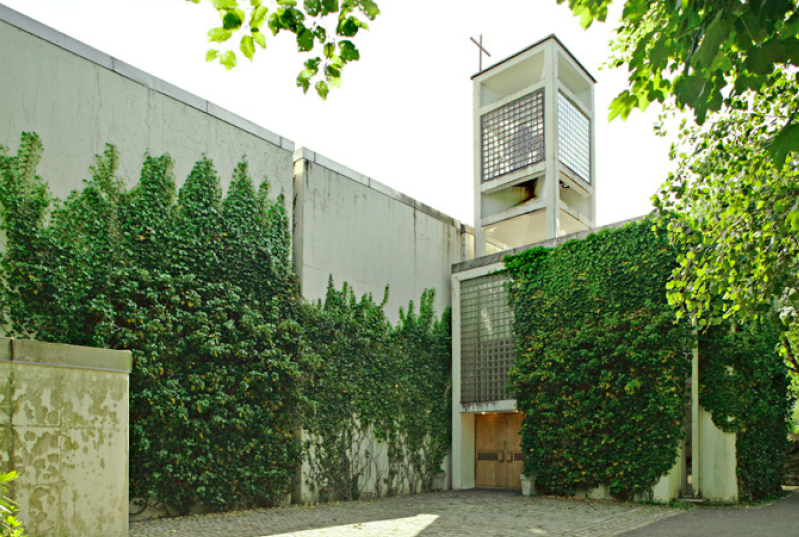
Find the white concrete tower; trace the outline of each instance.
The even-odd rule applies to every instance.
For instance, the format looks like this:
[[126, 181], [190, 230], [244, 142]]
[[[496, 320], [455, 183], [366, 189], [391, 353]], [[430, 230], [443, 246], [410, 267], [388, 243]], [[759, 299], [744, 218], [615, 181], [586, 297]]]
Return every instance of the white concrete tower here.
[[518, 53], [487, 68], [473, 76], [475, 223], [475, 253], [477, 257], [588, 229], [595, 226], [594, 78], [553, 34]]

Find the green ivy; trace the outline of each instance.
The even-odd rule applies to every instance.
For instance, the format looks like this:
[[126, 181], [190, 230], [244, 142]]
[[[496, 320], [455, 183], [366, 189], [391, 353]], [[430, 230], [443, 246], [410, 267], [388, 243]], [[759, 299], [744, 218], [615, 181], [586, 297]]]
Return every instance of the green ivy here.
[[736, 326], [734, 332], [728, 324], [713, 327], [700, 338], [699, 384], [701, 405], [712, 414], [713, 422], [723, 431], [736, 434], [737, 471], [739, 495], [742, 500], [757, 500], [779, 492], [785, 474], [786, 452], [788, 445], [787, 435], [790, 425], [790, 413], [794, 400], [789, 394], [789, 379], [784, 361], [777, 351], [780, 338], [779, 332], [774, 326], [758, 325], [752, 327]]
[[627, 498], [650, 489], [675, 463], [683, 433], [686, 397], [685, 380], [690, 368], [691, 331], [683, 324], [676, 324], [673, 311], [666, 302], [665, 287], [676, 257], [663, 234], [653, 235], [650, 223], [645, 221], [594, 234], [582, 240], [573, 240], [553, 249], [535, 248], [506, 258], [505, 263], [512, 280], [509, 286], [509, 299], [514, 312], [518, 359], [510, 374], [512, 390], [523, 413], [522, 448], [526, 452], [525, 473], [537, 476], [536, 485], [547, 492], [565, 494], [604, 485], [617, 497]]
[[[435, 317], [433, 306], [434, 292], [430, 290], [423, 292], [418, 314], [411, 302], [406, 313], [401, 311], [399, 324], [393, 327], [385, 316], [383, 309], [388, 297], [388, 289], [382, 303], [378, 304], [368, 294], [358, 300], [346, 283], [339, 292], [330, 280], [325, 301], [306, 310], [309, 343], [319, 361], [308, 394], [310, 404], [302, 420], [303, 428], [309, 435], [305, 445], [305, 459], [309, 469], [307, 484], [323, 501], [357, 499], [369, 483], [374, 483], [378, 494], [392, 495], [406, 488], [414, 491], [431, 489], [433, 475], [439, 471], [450, 442], [451, 405], [450, 376], [451, 353], [450, 340], [451, 323], [448, 309], [440, 320]], [[381, 466], [376, 452], [387, 449], [388, 466]]]
[[[177, 189], [170, 156], [146, 157], [138, 184], [129, 190], [117, 175], [118, 153], [111, 145], [97, 159], [83, 189], [59, 204], [50, 199], [44, 180], [35, 174], [43, 147], [36, 134], [24, 133], [16, 156], [0, 153], [0, 225], [7, 238], [6, 250], [0, 257], [2, 313], [10, 333], [46, 341], [132, 350], [134, 357], [130, 396], [130, 497], [158, 501], [182, 511], [197, 503], [223, 510], [235, 505], [263, 505], [277, 503], [290, 488], [304, 456], [312, 469], [311, 482], [324, 498], [357, 498], [370, 476], [376, 477], [380, 494], [429, 488], [450, 444], [450, 314], [437, 319], [433, 310], [434, 291], [422, 293], [418, 314], [411, 303], [397, 327], [388, 323], [381, 306], [367, 296], [357, 302], [348, 286], [337, 292], [331, 285], [324, 305], [300, 306], [297, 281], [290, 257], [291, 240], [283, 196], [270, 201], [268, 182], [256, 189], [243, 162], [238, 166], [225, 197], [211, 160], [200, 159], [181, 188]], [[389, 465], [386, 469], [352, 451], [367, 442], [388, 450]], [[301, 424], [313, 440], [301, 445], [295, 438]]]
[[138, 185], [129, 191], [116, 175], [118, 155], [111, 145], [96, 162], [84, 189], [52, 208], [44, 182], [34, 174], [43, 147], [35, 134], [25, 133], [17, 155], [0, 157], [2, 224], [8, 239], [3, 259], [3, 312], [13, 332], [46, 341], [133, 350], [130, 399], [130, 491], [133, 498], [152, 498], [182, 510], [197, 502], [221, 509], [240, 503], [257, 505], [273, 503], [289, 490], [301, 452], [293, 434], [303, 400], [301, 385], [305, 369], [296, 280], [289, 257], [290, 237], [282, 197], [269, 201], [266, 186], [256, 191], [243, 163], [238, 166], [226, 198], [222, 197], [219, 179], [209, 159], [199, 161], [178, 193], [169, 156], [146, 157]]

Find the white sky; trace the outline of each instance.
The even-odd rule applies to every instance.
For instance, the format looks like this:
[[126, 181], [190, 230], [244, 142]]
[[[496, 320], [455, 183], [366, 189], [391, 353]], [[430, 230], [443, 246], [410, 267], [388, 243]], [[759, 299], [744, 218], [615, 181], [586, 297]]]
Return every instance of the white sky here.
[[473, 224], [471, 77], [477, 70], [478, 51], [468, 38], [483, 33], [485, 46], [492, 55], [484, 66], [509, 55], [554, 32], [595, 78], [598, 225], [645, 214], [651, 207], [649, 200], [671, 168], [666, 155], [670, 141], [653, 135], [652, 124], [658, 110], [652, 106], [645, 114], [635, 113], [626, 121], [606, 121], [608, 103], [625, 86], [626, 72], [599, 68], [609, 57], [610, 27], [599, 23], [584, 32], [567, 7], [548, 0], [377, 0], [383, 13], [357, 40], [362, 59], [346, 67], [341, 89], [333, 90], [325, 103], [310, 91], [304, 96], [294, 82], [302, 62], [290, 33], [269, 40], [267, 52], [259, 49], [252, 64], [239, 54], [239, 66], [229, 73], [216, 63], [205, 63], [206, 31], [219, 23], [218, 15], [206, 0], [199, 6], [180, 0], [0, 0], [4, 4], [117, 58], [217, 104], [297, 143], [415, 198], [466, 223]]

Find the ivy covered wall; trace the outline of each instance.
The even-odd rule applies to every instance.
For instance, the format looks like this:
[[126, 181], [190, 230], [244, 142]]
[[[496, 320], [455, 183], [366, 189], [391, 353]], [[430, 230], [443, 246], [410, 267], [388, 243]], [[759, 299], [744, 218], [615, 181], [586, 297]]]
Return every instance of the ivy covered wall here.
[[525, 473], [537, 476], [537, 485], [547, 492], [566, 494], [603, 485], [618, 497], [626, 498], [649, 489], [675, 463], [683, 431], [686, 397], [686, 378], [690, 370], [691, 330], [674, 322], [675, 316], [666, 302], [664, 286], [675, 258], [664, 237], [655, 237], [645, 221], [594, 234], [583, 240], [570, 241], [554, 249], [535, 248], [505, 259], [506, 266], [512, 278], [509, 294], [515, 318], [518, 358], [510, 376], [518, 407], [523, 412], [522, 447], [526, 451]]
[[[296, 431], [301, 424], [332, 441], [321, 460], [346, 460], [348, 446], [339, 440], [371, 424], [397, 465], [383, 482], [387, 492], [428, 485], [448, 443], [445, 415], [449, 378], [448, 321], [434, 318], [432, 291], [423, 294], [418, 314], [410, 307], [396, 328], [386, 321], [382, 309], [367, 297], [357, 303], [350, 292], [331, 289], [325, 306], [302, 306], [290, 256], [291, 240], [283, 197], [270, 198], [268, 182], [255, 187], [245, 162], [239, 165], [224, 197], [212, 161], [200, 159], [178, 192], [170, 156], [146, 157], [138, 184], [129, 190], [117, 174], [118, 152], [111, 145], [97, 158], [84, 188], [61, 203], [50, 198], [45, 181], [35, 173], [43, 148], [36, 134], [24, 133], [16, 156], [0, 155], [0, 223], [8, 241], [0, 262], [2, 273], [2, 313], [12, 334], [48, 341], [132, 350], [130, 453], [130, 496], [166, 504], [180, 512], [198, 503], [222, 510], [235, 505], [266, 505], [281, 501], [293, 486], [296, 471], [311, 447], [297, 442]], [[330, 498], [357, 496], [357, 487], [341, 494], [335, 482], [351, 482], [356, 474], [345, 464], [323, 462], [322, 482]]]
[[[524, 412], [521, 443], [526, 453], [525, 472], [536, 476], [541, 490], [565, 495], [603, 485], [616, 497], [627, 498], [649, 490], [676, 462], [684, 424], [691, 350], [697, 343], [689, 322], [678, 320], [666, 297], [666, 286], [677, 258], [664, 233], [653, 230], [648, 219], [565, 243], [553, 249], [535, 248], [504, 259], [511, 278], [508, 297], [514, 311], [518, 358], [509, 378], [520, 410]], [[783, 473], [789, 404], [785, 367], [778, 353], [776, 335], [766, 326], [739, 326], [734, 334], [728, 325], [699, 331], [700, 404], [713, 413], [713, 422], [724, 431], [736, 433], [739, 498], [758, 498], [779, 490]]]

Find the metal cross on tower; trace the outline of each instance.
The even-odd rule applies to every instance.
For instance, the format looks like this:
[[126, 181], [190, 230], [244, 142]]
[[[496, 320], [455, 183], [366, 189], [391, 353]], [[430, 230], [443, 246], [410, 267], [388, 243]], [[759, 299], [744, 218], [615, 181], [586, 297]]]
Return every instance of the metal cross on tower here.
[[482, 62], [483, 54], [491, 58], [491, 54], [484, 48], [482, 43], [483, 41], [482, 33], [479, 36], [479, 41], [474, 39], [472, 36], [470, 39], [480, 50], [479, 55], [479, 70], [478, 72], [482, 71]]

